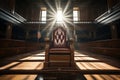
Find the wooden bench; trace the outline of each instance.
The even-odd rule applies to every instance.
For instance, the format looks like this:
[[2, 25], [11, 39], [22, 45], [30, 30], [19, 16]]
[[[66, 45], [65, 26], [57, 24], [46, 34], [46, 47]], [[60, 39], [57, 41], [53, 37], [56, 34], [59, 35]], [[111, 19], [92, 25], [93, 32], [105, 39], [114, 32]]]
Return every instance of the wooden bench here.
[[113, 39], [115, 40], [112, 39], [108, 40], [95, 41], [84, 43], [80, 43], [79, 47], [80, 45], [80, 50], [82, 50], [96, 53], [107, 55], [114, 57], [118, 57], [119, 59], [120, 55], [120, 39], [115, 39], [117, 40]]
[[41, 47], [40, 43], [27, 42], [20, 40], [13, 40], [1, 39], [0, 42], [0, 58], [2, 58], [10, 56], [19, 54], [33, 51], [40, 50], [41, 48]]

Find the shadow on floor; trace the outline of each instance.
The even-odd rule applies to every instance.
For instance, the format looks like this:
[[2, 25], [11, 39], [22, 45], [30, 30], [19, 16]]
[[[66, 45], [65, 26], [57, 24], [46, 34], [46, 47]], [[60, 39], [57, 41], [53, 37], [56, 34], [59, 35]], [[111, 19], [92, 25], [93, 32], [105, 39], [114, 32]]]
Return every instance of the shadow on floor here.
[[47, 73], [45, 74], [39, 74], [36, 78], [35, 80], [87, 80], [82, 74], [74, 73]]

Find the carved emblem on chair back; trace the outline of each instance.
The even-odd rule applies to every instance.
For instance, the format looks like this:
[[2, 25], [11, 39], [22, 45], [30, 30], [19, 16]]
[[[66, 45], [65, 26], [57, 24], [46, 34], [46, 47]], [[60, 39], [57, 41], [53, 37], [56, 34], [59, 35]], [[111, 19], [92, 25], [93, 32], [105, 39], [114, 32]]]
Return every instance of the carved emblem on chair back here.
[[65, 47], [66, 45], [66, 31], [63, 29], [65, 28], [59, 27], [57, 28], [53, 31], [53, 39], [54, 47]]

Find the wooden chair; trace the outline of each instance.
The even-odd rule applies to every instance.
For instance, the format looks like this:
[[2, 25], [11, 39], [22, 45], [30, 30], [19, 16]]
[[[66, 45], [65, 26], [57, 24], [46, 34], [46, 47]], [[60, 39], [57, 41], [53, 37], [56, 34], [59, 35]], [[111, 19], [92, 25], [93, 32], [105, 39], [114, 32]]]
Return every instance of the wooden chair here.
[[57, 27], [57, 28], [53, 30], [52, 35], [52, 40], [51, 40], [48, 38], [44, 39], [46, 40], [45, 57], [45, 67], [73, 67], [75, 63], [74, 62], [74, 50], [73, 43], [73, 39], [67, 39], [66, 32], [66, 30], [62, 27]]

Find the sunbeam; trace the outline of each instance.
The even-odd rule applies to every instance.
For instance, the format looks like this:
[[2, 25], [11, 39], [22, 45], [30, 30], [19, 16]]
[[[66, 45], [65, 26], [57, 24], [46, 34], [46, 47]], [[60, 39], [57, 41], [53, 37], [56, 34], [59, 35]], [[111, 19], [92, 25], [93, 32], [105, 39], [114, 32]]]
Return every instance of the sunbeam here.
[[61, 9], [58, 9], [57, 11], [56, 18], [57, 22], [62, 22], [63, 21], [63, 17], [64, 17]]
[[68, 8], [70, 5], [70, 1], [68, 0], [68, 1], [64, 10], [63, 9], [63, 14], [65, 14], [67, 12]]
[[70, 31], [68, 24], [72, 25], [73, 26], [74, 26], [72, 22], [72, 16], [71, 12], [73, 11], [69, 10], [68, 10], [70, 6], [70, 1], [68, 0], [68, 2], [67, 2], [65, 7], [63, 10], [63, 6], [62, 8], [60, 0], [55, 0], [55, 6], [51, 4], [46, 0], [46, 2], [48, 5], [50, 9], [49, 11], [48, 9], [48, 14], [49, 12], [48, 17], [50, 18], [47, 19], [48, 23], [47, 26], [42, 30], [47, 30], [45, 29], [49, 30], [47, 35], [45, 36], [49, 36], [51, 32], [55, 26], [55, 25], [64, 27], [64, 29], [65, 27], [68, 33], [69, 35], [70, 33], [69, 29]]

